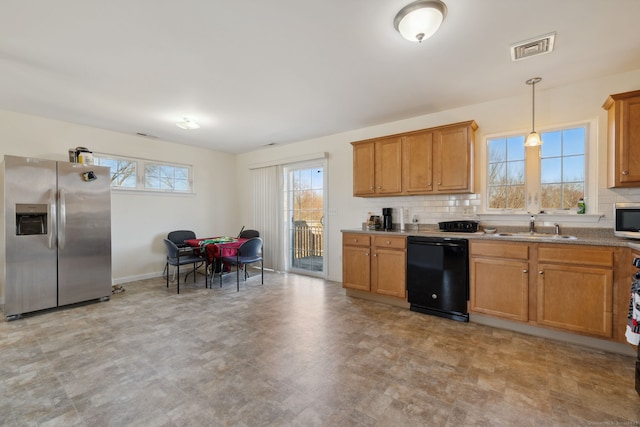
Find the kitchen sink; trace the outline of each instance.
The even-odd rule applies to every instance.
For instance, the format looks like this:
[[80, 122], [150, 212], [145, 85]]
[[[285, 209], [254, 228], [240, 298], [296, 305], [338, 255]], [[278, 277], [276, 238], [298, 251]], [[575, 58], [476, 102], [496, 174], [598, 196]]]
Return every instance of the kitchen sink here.
[[574, 236], [566, 235], [560, 235], [549, 233], [525, 232], [515, 232], [513, 233], [496, 233], [495, 236], [502, 237], [512, 237], [532, 239], [541, 239], [564, 240], [574, 240], [578, 239]]

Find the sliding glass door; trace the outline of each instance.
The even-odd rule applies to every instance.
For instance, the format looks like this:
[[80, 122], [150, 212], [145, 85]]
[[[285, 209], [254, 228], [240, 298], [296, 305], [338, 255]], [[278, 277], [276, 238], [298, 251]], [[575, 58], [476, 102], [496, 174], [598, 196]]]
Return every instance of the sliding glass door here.
[[324, 228], [325, 210], [324, 206], [325, 194], [325, 160], [321, 160], [288, 165], [284, 167], [285, 210], [286, 232], [285, 243], [287, 258], [287, 270], [289, 271], [325, 277], [324, 257], [325, 232]]

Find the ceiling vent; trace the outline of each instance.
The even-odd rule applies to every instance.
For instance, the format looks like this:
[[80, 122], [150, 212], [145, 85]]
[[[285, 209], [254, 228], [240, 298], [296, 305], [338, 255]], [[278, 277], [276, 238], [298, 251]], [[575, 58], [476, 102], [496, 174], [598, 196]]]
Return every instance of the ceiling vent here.
[[553, 50], [555, 42], [555, 32], [548, 34], [514, 44], [510, 47], [512, 61], [516, 61], [528, 58], [534, 56], [549, 53]]

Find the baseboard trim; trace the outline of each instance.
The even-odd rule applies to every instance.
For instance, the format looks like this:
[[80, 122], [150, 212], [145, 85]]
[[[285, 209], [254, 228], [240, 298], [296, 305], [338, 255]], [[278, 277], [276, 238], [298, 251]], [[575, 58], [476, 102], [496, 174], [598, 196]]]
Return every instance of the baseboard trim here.
[[143, 280], [161, 277], [165, 274], [162, 272], [154, 272], [152, 273], [148, 273], [139, 275], [131, 276], [127, 276], [119, 278], [114, 278], [112, 281], [113, 284], [123, 284]]

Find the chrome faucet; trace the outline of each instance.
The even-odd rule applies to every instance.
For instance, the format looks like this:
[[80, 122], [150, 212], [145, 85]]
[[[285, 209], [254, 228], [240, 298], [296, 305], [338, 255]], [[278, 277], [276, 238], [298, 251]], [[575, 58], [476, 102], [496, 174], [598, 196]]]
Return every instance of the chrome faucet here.
[[530, 233], [534, 233], [535, 229], [535, 216], [531, 215], [530, 219], [529, 230]]
[[555, 235], [559, 236], [560, 234], [560, 227], [558, 223], [556, 223], [554, 224], [555, 230]]

